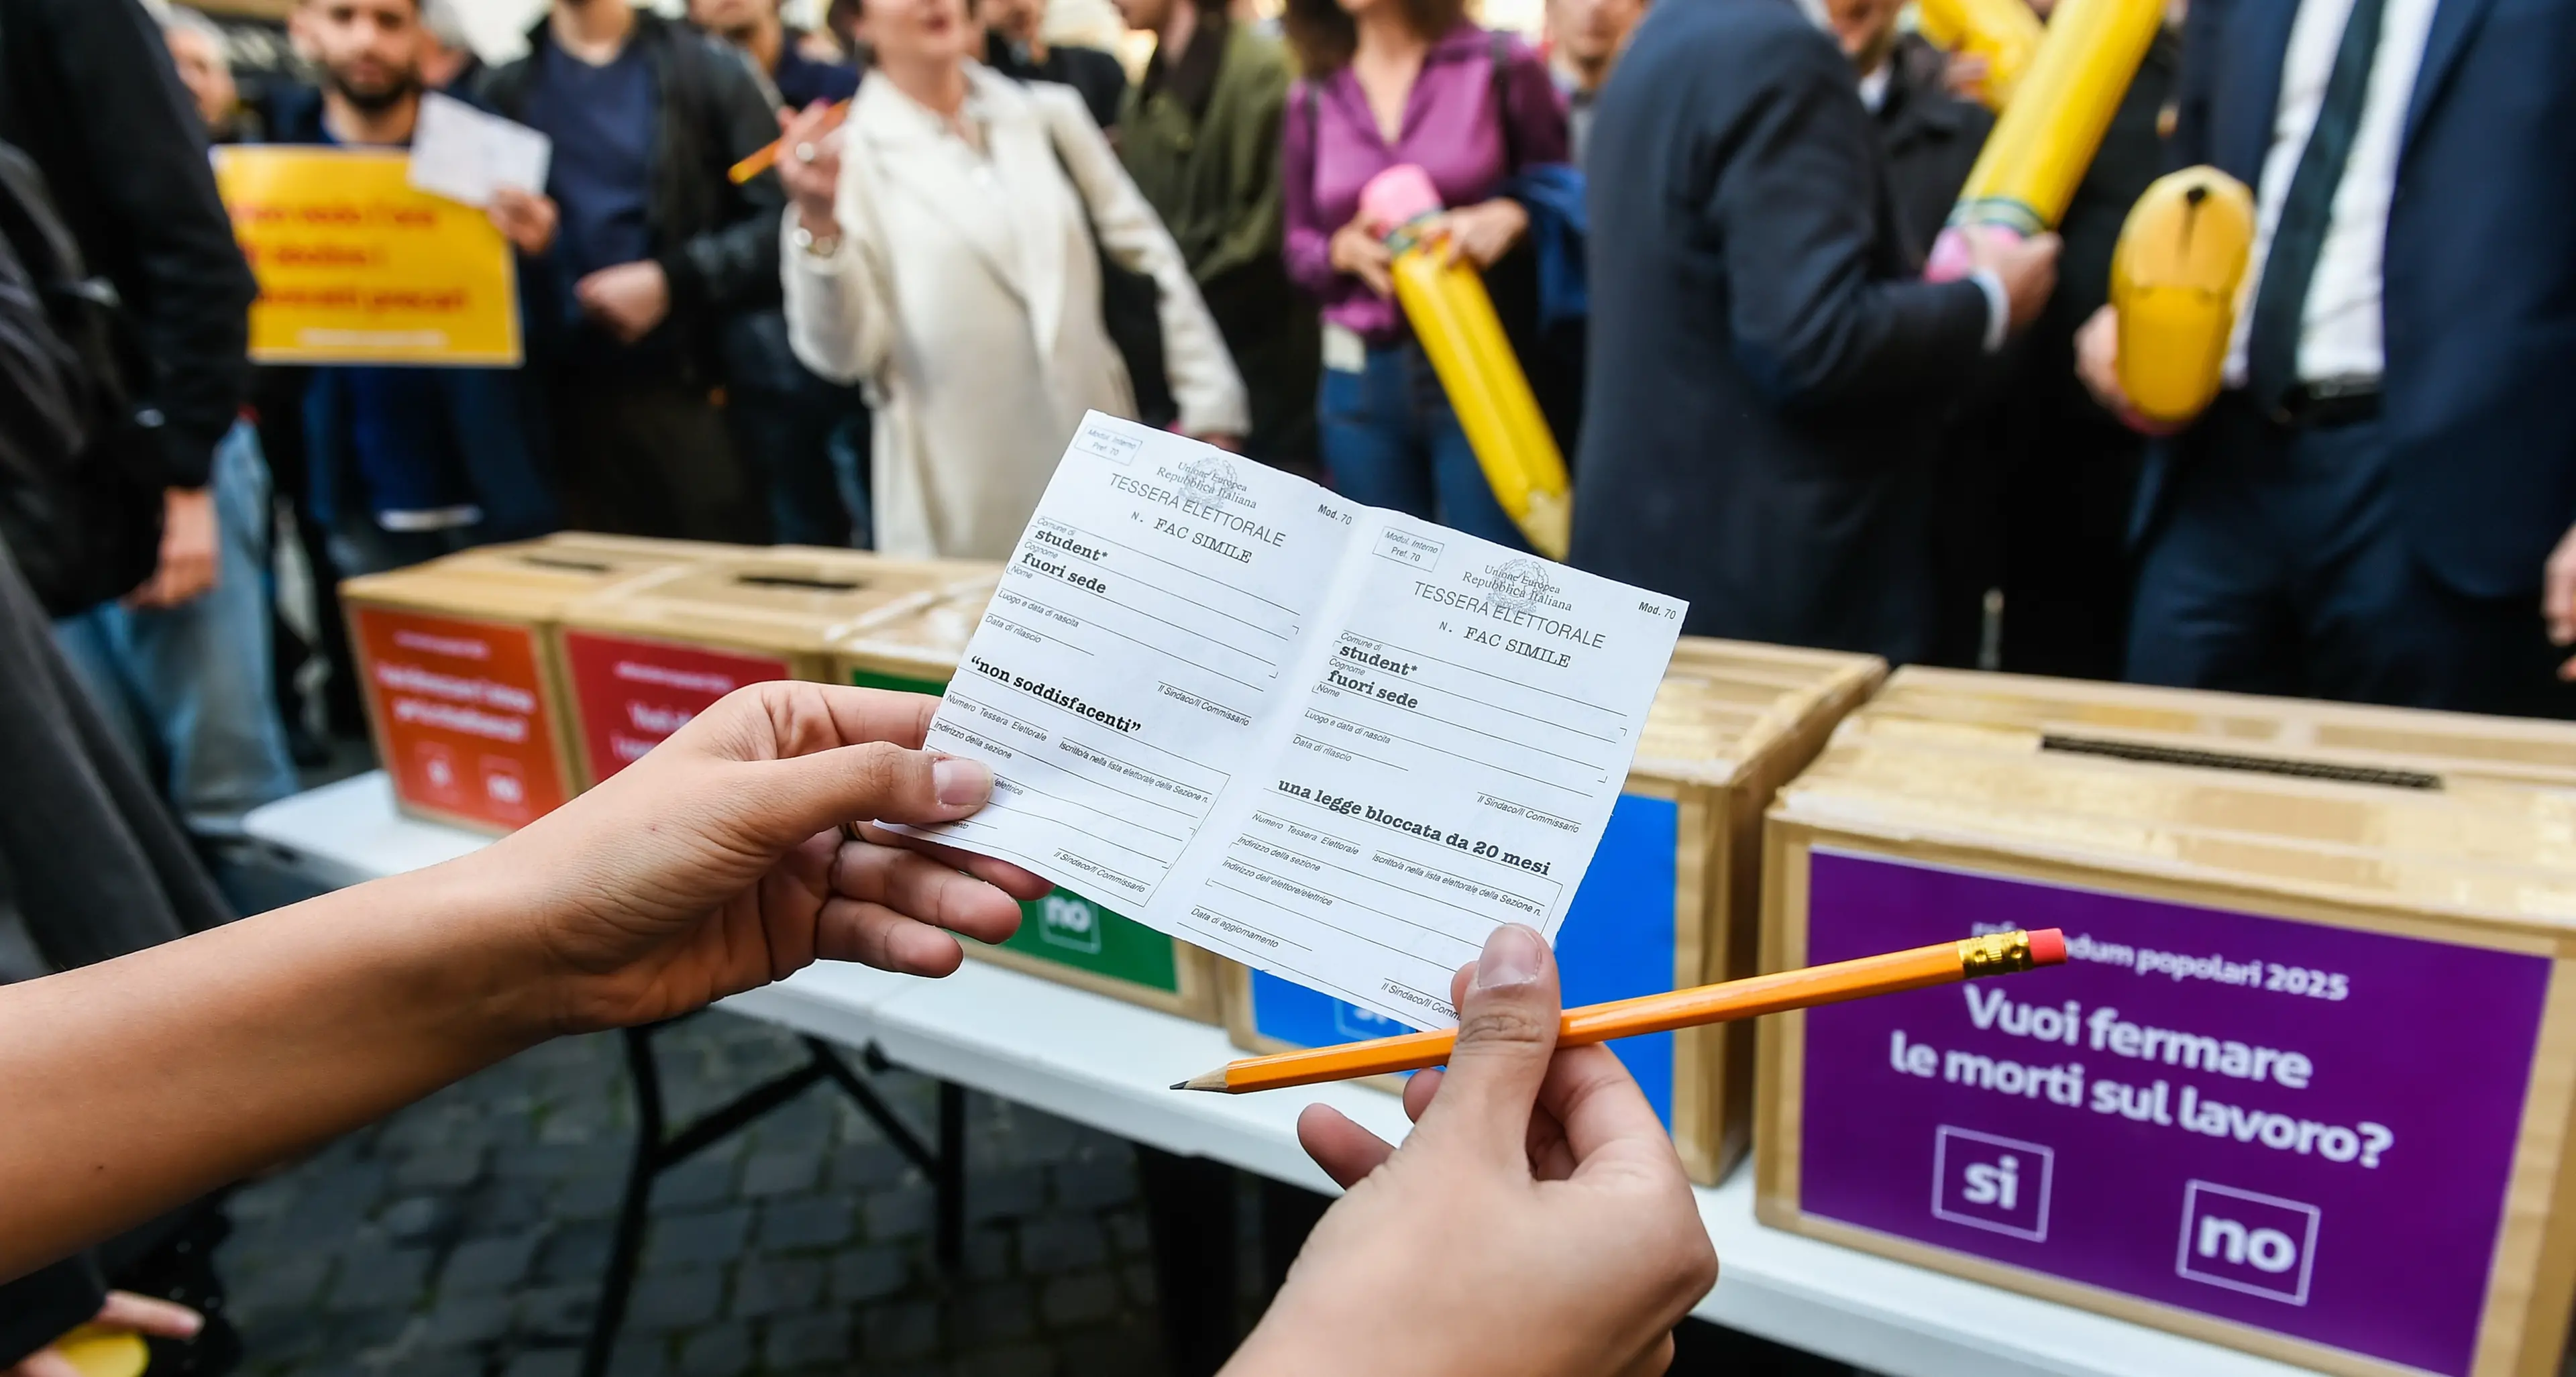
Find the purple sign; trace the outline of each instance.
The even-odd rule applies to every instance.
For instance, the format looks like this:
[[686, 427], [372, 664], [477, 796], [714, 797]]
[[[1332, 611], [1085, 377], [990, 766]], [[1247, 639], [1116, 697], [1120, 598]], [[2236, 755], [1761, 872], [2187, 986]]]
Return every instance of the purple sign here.
[[2064, 929], [2071, 960], [2062, 968], [1816, 1009], [1807, 1013], [1799, 1192], [1806, 1213], [2446, 1375], [2469, 1371], [2551, 967], [2547, 959], [1820, 850], [1810, 860], [1809, 960], [1829, 962], [2015, 927]]

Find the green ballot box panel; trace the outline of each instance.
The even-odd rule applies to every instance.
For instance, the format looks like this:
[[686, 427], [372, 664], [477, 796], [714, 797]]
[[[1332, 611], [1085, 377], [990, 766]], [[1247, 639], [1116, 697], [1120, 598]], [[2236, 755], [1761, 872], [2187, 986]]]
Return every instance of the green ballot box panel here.
[[1062, 890], [1022, 904], [1023, 920], [1019, 931], [1002, 946], [1006, 949], [1108, 979], [1174, 995], [1181, 993], [1181, 981], [1172, 939], [1068, 891]]
[[947, 687], [947, 681], [889, 674], [853, 668], [848, 671], [849, 681], [856, 686], [884, 690], [932, 695], [943, 695]]

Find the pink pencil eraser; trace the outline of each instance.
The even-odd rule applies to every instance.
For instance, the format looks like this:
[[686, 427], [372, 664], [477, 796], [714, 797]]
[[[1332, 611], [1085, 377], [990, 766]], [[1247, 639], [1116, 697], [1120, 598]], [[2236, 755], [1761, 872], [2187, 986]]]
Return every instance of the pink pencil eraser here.
[[2063, 964], [2067, 958], [2066, 945], [2062, 929], [2050, 928], [2030, 931], [2027, 936], [2034, 967]]
[[1404, 164], [1387, 169], [1370, 179], [1361, 190], [1359, 205], [1362, 216], [1380, 235], [1420, 217], [1443, 210], [1441, 198], [1428, 173], [1418, 165]]

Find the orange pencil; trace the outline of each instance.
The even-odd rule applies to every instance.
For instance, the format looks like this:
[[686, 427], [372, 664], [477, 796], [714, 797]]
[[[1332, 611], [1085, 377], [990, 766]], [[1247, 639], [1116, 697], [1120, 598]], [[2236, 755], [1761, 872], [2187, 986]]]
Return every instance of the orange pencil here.
[[[732, 166], [727, 173], [732, 183], [739, 185], [745, 183], [772, 167], [784, 151], [785, 139], [782, 137], [756, 150]], [[831, 106], [828, 113], [834, 117], [835, 123], [827, 128], [837, 127], [838, 120], [846, 115], [850, 101], [844, 99]]]
[[[2060, 964], [2067, 958], [2061, 929], [2008, 932], [1740, 980], [1581, 1007], [1563, 1012], [1558, 1045], [1580, 1045], [1727, 1021]], [[1174, 1084], [1172, 1088], [1236, 1094], [1442, 1066], [1455, 1048], [1454, 1028], [1245, 1059]]]

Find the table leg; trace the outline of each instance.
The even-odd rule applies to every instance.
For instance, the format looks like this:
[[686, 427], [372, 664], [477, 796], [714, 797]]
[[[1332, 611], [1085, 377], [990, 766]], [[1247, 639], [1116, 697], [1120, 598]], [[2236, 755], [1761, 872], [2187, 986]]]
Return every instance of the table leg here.
[[936, 1256], [943, 1270], [953, 1277], [962, 1272], [966, 1185], [965, 1090], [958, 1084], [942, 1081], [939, 1087], [939, 1144], [938, 1169], [934, 1176], [937, 1193]]
[[638, 1261], [644, 1226], [649, 1214], [651, 1186], [659, 1172], [664, 1130], [664, 1114], [658, 1068], [650, 1042], [651, 1028], [631, 1028], [623, 1031], [625, 1057], [638, 1111], [637, 1139], [606, 1270], [583, 1355], [581, 1377], [605, 1377], [611, 1349], [624, 1316]]
[[1199, 1157], [1180, 1156], [1140, 1144], [1135, 1149], [1156, 1279], [1168, 1371], [1175, 1377], [1212, 1377], [1231, 1354], [1239, 1338], [1237, 1321], [1236, 1170], [1222, 1163]]

